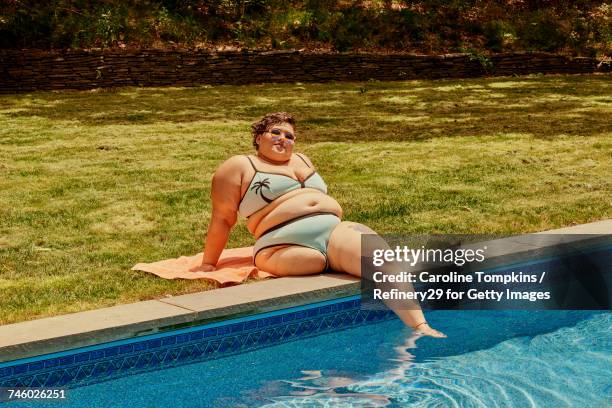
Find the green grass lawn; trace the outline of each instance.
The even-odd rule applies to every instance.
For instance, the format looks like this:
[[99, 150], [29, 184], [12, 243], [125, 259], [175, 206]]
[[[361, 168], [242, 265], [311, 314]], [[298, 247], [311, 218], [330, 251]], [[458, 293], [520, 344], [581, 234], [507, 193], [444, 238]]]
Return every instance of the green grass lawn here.
[[[585, 75], [426, 81], [226, 86], [186, 88], [129, 88], [0, 96], [0, 324], [209, 289], [213, 285], [200, 281], [167, 281], [142, 272], [129, 271], [133, 264], [200, 252], [211, 209], [209, 198], [211, 177], [216, 167], [230, 155], [252, 152], [249, 124], [267, 112], [285, 110], [297, 115], [298, 150], [310, 156], [344, 210], [345, 219], [365, 223], [381, 233], [516, 233], [538, 231], [612, 217], [612, 75]], [[253, 241], [241, 220], [231, 235], [229, 247], [251, 245]]]

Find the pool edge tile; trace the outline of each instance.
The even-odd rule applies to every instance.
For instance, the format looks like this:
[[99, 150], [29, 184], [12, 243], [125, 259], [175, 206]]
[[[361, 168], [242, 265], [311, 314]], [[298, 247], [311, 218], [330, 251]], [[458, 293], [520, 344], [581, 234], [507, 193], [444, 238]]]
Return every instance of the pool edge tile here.
[[167, 298], [140, 302], [22, 322], [0, 326], [0, 363], [6, 362], [129, 338], [158, 333], [206, 321], [223, 320], [241, 315], [267, 312], [310, 303], [353, 295], [359, 292], [359, 279], [343, 274], [326, 274], [314, 276], [293, 278], [281, 278]]
[[0, 362], [4, 362], [81, 347], [122, 339], [128, 337], [141, 335], [148, 332], [155, 332], [161, 326], [185, 323], [194, 319], [196, 315], [193, 311], [177, 306], [154, 300], [145, 301], [74, 313], [0, 326]]

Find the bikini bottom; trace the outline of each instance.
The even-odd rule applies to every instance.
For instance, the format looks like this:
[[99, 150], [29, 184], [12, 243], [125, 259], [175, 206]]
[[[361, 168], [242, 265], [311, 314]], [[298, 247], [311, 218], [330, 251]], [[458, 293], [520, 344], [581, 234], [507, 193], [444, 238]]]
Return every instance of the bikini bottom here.
[[301, 216], [291, 220], [282, 223], [270, 229], [257, 239], [254, 248], [253, 259], [254, 261], [258, 252], [265, 248], [281, 245], [295, 245], [307, 247], [315, 249], [321, 252], [325, 257], [325, 271], [328, 267], [327, 245], [332, 231], [341, 221], [334, 213], [319, 212]]

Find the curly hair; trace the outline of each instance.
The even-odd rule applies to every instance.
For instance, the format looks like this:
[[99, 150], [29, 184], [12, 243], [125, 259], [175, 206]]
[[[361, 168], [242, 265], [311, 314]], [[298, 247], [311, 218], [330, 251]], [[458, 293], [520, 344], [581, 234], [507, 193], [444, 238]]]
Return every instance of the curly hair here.
[[285, 112], [273, 112], [265, 115], [260, 121], [254, 122], [251, 126], [251, 131], [253, 138], [253, 145], [257, 150], [259, 146], [256, 141], [256, 137], [264, 133], [274, 125], [281, 123], [287, 123], [295, 128], [295, 121], [294, 117], [290, 114]]

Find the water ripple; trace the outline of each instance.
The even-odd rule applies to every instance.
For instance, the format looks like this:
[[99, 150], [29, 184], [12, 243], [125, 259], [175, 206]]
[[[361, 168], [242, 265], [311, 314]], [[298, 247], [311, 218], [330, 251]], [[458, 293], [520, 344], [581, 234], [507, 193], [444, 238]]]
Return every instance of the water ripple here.
[[395, 367], [365, 379], [356, 379], [327, 375], [323, 372], [310, 371], [302, 378], [287, 382], [291, 390], [287, 395], [270, 398], [265, 407], [429, 407], [544, 407], [611, 406], [609, 392], [612, 385], [612, 354], [611, 349], [612, 313], [594, 315], [572, 327], [565, 327], [553, 332], [530, 337], [514, 338], [500, 343], [489, 349], [422, 362], [415, 362], [410, 350], [416, 347], [416, 338], [408, 338], [403, 345], [396, 347]]

